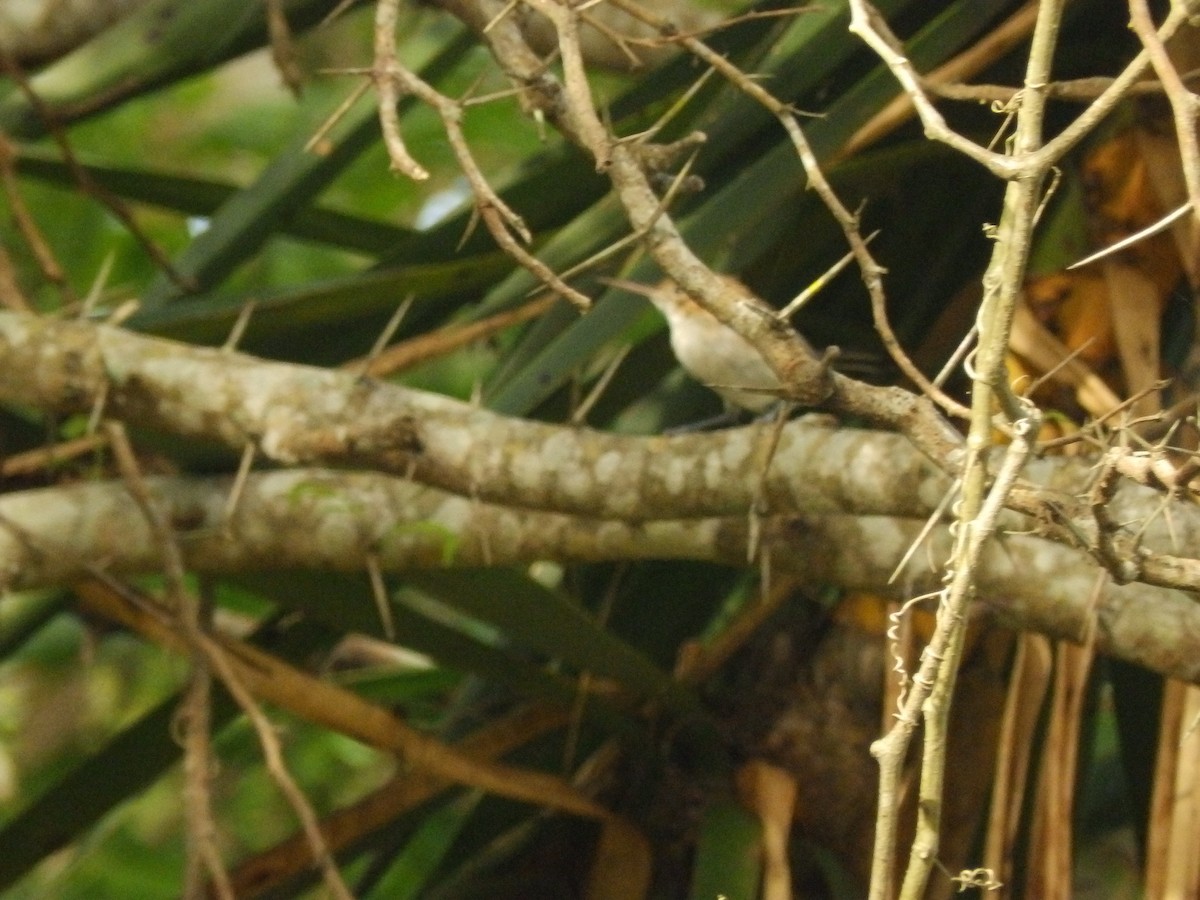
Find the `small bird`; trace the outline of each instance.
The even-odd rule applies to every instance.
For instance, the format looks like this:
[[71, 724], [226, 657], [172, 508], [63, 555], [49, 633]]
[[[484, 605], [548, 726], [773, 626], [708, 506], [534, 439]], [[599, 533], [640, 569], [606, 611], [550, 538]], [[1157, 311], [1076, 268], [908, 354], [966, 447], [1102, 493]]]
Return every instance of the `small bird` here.
[[758, 351], [741, 336], [699, 305], [670, 280], [653, 287], [618, 279], [606, 279], [608, 284], [646, 296], [663, 314], [669, 326], [671, 347], [678, 361], [690, 375], [719, 394], [729, 408], [763, 413], [778, 402], [781, 383]]

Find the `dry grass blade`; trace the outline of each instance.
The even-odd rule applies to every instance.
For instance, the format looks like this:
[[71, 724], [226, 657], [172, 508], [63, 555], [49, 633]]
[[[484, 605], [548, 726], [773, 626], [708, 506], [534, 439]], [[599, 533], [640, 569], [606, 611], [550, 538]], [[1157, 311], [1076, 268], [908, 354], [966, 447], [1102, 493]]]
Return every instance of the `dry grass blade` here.
[[[362, 799], [326, 817], [320, 824], [328, 845], [335, 852], [351, 845], [452, 786], [452, 782], [426, 772], [405, 772]], [[462, 742], [456, 749], [474, 759], [489, 760], [500, 757], [545, 733], [564, 725], [567, 717], [563, 711], [537, 705], [521, 710], [488, 724]], [[312, 863], [311, 848], [302, 835], [295, 836], [242, 862], [230, 876], [237, 898], [249, 898], [259, 896], [284, 885], [292, 879], [309, 871]]]
[[[516, 800], [544, 806], [593, 819], [608, 819], [610, 813], [559, 778], [472, 759], [407, 725], [389, 711], [335, 685], [309, 675], [246, 643], [214, 634], [213, 641], [221, 648], [235, 673], [256, 698], [285, 709], [299, 717], [378, 748], [400, 754], [415, 769]], [[96, 578], [77, 583], [75, 589], [87, 610], [119, 622], [150, 639], [178, 652], [186, 648], [182, 638], [176, 633], [164, 611], [150, 599]]]
[[1040, 635], [1026, 634], [1019, 637], [1012, 669], [1002, 724], [983, 862], [1003, 883], [1010, 884], [1013, 878], [1012, 864], [1018, 842], [1022, 808], [1028, 787], [1032, 751], [1043, 704], [1049, 687], [1052, 669], [1052, 654], [1049, 640]]
[[789, 840], [798, 792], [796, 780], [790, 772], [760, 760], [751, 760], [736, 773], [740, 800], [759, 818], [762, 826], [763, 868], [762, 900], [793, 900], [792, 882], [789, 858]]
[[452, 325], [414, 337], [390, 347], [381, 348], [375, 355], [348, 361], [343, 367], [350, 370], [362, 369], [367, 376], [381, 378], [407, 370], [426, 361], [440, 357], [487, 338], [505, 329], [531, 320], [545, 313], [559, 300], [553, 295], [537, 298], [512, 310], [505, 311], [474, 322]]
[[1149, 900], [1167, 900], [1179, 897], [1195, 897], [1200, 889], [1200, 856], [1195, 853], [1196, 834], [1200, 824], [1200, 773], [1196, 762], [1200, 757], [1200, 732], [1194, 725], [1200, 713], [1200, 688], [1171, 679], [1166, 683], [1162, 706], [1158, 756], [1155, 768], [1155, 780], [1147, 839], [1145, 897]]
[[1025, 888], [1028, 896], [1044, 897], [1048, 900], [1070, 900], [1073, 896], [1073, 802], [1077, 778], [1079, 745], [1087, 682], [1094, 659], [1093, 643], [1080, 646], [1059, 642], [1055, 649], [1055, 670], [1049, 722], [1044, 742], [1031, 839], [1031, 859]]

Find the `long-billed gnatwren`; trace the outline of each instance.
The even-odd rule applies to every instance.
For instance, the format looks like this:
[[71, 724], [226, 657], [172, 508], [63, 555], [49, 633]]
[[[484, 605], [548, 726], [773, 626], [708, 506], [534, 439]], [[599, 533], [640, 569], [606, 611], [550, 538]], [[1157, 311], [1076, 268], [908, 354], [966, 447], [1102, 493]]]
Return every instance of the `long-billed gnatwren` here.
[[736, 332], [700, 306], [672, 281], [665, 281], [653, 287], [613, 278], [608, 283], [646, 296], [665, 315], [670, 331], [670, 343], [677, 360], [690, 375], [718, 393], [728, 406], [758, 413], [764, 412], [778, 401], [781, 384], [778, 378], [755, 348]]

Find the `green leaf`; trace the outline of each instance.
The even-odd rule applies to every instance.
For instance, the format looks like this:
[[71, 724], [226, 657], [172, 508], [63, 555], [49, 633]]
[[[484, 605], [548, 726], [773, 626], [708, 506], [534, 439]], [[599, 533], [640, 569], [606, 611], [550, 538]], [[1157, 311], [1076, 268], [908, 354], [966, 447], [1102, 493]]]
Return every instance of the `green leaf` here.
[[466, 792], [432, 810], [424, 819], [416, 832], [397, 856], [388, 870], [372, 890], [370, 896], [400, 900], [409, 900], [420, 896], [474, 812], [481, 796], [478, 792]]
[[[35, 108], [21, 89], [13, 85], [0, 99], [0, 129], [15, 137], [30, 138], [45, 135], [45, 113], [61, 124], [68, 124], [196, 72], [202, 71], [266, 43], [266, 25], [262, 5], [238, 0], [152, 0], [72, 52], [30, 78], [29, 87], [37, 95], [41, 109]], [[299, 31], [321, 20], [329, 9], [326, 0], [291, 0], [284, 5], [291, 26]]]
[[647, 699], [661, 700], [677, 714], [706, 721], [707, 717], [695, 699], [641, 653], [599, 625], [584, 609], [560, 592], [547, 588], [520, 572], [508, 569], [462, 569], [416, 571], [406, 576], [407, 581], [456, 610], [492, 626], [514, 643], [561, 660], [577, 672], [587, 672], [599, 677], [615, 679]]
[[690, 894], [691, 900], [757, 900], [761, 874], [761, 827], [759, 821], [732, 798], [719, 798], [710, 803], [703, 814], [696, 852]]
[[[216, 181], [170, 174], [149, 169], [78, 161], [89, 178], [123, 200], [149, 204], [190, 216], [210, 217], [240, 190], [236, 186]], [[317, 243], [370, 254], [379, 254], [412, 237], [415, 232], [392, 224], [315, 206], [297, 210], [279, 223], [280, 230], [288, 235]], [[17, 163], [21, 175], [64, 187], [75, 187], [75, 178], [69, 165], [39, 148], [23, 147], [17, 152]]]
[[[260, 174], [255, 183], [230, 197], [214, 215], [208, 229], [198, 236], [174, 264], [177, 273], [198, 291], [210, 290], [253, 254], [279, 229], [279, 223], [305, 207], [368, 147], [380, 140], [377, 106], [371, 97], [363, 96], [326, 132], [321, 153], [306, 149], [312, 134], [307, 128]], [[472, 40], [461, 31], [440, 50], [421, 71], [422, 78], [434, 83], [460, 63]], [[143, 307], [152, 310], [183, 293], [166, 275], [161, 275], [142, 296]], [[407, 96], [400, 105], [402, 111], [415, 103]]]

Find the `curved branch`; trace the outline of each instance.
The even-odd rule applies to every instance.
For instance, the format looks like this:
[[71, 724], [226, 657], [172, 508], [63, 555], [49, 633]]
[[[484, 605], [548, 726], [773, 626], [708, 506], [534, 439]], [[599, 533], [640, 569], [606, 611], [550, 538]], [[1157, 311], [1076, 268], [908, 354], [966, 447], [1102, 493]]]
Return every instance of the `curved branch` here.
[[[768, 434], [754, 426], [715, 433], [648, 437], [622, 436], [504, 417], [455, 400], [333, 370], [259, 360], [249, 356], [138, 335], [110, 327], [0, 311], [0, 401], [64, 413], [89, 411], [103, 396], [107, 413], [185, 437], [221, 443], [237, 451], [252, 443], [268, 458], [283, 464], [318, 464], [371, 469], [405, 476], [467, 496], [517, 506], [617, 518], [649, 518], [744, 513], [755, 499]], [[920, 501], [921, 484], [938, 472], [900, 436], [878, 436], [864, 444], [864, 432], [842, 432], [801, 420], [784, 429], [765, 488], [770, 510], [856, 509], [885, 495], [894, 508], [934, 507], [944, 487], [931, 487]]]
[[[841, 512], [926, 517], [938, 506], [950, 480], [904, 437], [887, 433], [830, 427], [828, 419], [812, 416], [785, 425], [764, 478], [761, 471], [772, 435], [758, 426], [709, 433], [643, 437], [620, 435], [504, 417], [452, 399], [331, 370], [259, 360], [249, 356], [138, 335], [110, 327], [0, 311], [0, 402], [64, 413], [89, 411], [102, 397], [110, 414], [184, 437], [223, 444], [238, 452], [253, 444], [269, 459], [288, 465], [328, 465], [396, 474], [473, 500], [526, 509], [636, 522], [746, 514], [759, 499], [771, 514]], [[1187, 502], [1171, 504], [1169, 526], [1156, 491], [1126, 482], [1115, 499], [1114, 516], [1125, 523], [1160, 517], [1139, 533], [1138, 579], [1155, 585], [1200, 589], [1200, 567], [1195, 560], [1163, 555], [1175, 546], [1200, 546], [1200, 512]], [[1087, 462], [1058, 458], [1033, 462], [1010, 500], [1013, 508], [1032, 517], [1041, 531], [1069, 545], [1096, 552], [1094, 523], [1078, 500], [1089, 488]], [[911, 396], [899, 389], [864, 389], [863, 396], [885, 404], [894, 396], [901, 415]]]
[[[148, 478], [148, 493], [164, 519], [172, 523], [189, 569], [210, 574], [306, 568], [364, 573], [369, 558], [391, 572], [433, 567], [525, 564], [550, 557], [567, 563], [674, 557], [743, 566], [749, 525], [746, 517], [624, 522], [511, 509], [475, 501], [379, 474], [303, 469], [250, 475], [232, 522], [224, 521], [230, 479]], [[1084, 554], [1028, 535], [1004, 535], [983, 552], [977, 580], [980, 603], [1001, 623], [1076, 641], [1094, 626], [1100, 650], [1179, 678], [1200, 683], [1200, 606], [1184, 593], [1139, 585], [1108, 585], [1096, 593], [1097, 566]], [[160, 547], [136, 502], [120, 481], [18, 492], [0, 497], [0, 570], [10, 588], [67, 584], [101, 566], [117, 574], [149, 574], [160, 569]], [[776, 570], [791, 572], [810, 583], [834, 583], [849, 589], [909, 594], [938, 588], [940, 573], [926, 561], [945, 557], [951, 540], [946, 527], [934, 529], [927, 545], [908, 563], [896, 585], [889, 584], [891, 573], [923, 525], [917, 518], [829, 514], [767, 519], [761, 543]]]

